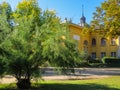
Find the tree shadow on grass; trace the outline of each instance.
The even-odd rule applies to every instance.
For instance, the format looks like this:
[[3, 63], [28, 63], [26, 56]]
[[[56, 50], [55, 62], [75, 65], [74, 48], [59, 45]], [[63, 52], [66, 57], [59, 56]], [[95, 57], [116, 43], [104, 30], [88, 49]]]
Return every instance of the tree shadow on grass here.
[[46, 85], [42, 85], [41, 90], [120, 90], [120, 89], [116, 88], [112, 88], [104, 85], [94, 84], [87, 84], [83, 85], [75, 84], [44, 84]]
[[[119, 88], [114, 88], [103, 85], [95, 84], [83, 84], [85, 85], [77, 84], [40, 84], [36, 86], [35, 86], [28, 90], [120, 90]], [[19, 89], [15, 89], [7, 87], [4, 89], [0, 89], [1, 90], [17, 90]]]

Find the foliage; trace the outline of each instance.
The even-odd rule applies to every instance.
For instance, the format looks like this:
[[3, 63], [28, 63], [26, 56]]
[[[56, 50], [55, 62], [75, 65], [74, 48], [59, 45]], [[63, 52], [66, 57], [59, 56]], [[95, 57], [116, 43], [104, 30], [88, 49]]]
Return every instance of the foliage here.
[[[1, 43], [5, 41], [3, 40], [6, 40], [9, 36], [10, 32], [11, 34], [12, 29], [11, 22], [10, 23], [11, 17], [11, 12], [12, 14], [11, 8], [9, 4], [5, 2], [4, 1], [1, 5], [0, 3], [0, 45], [3, 44]], [[6, 53], [1, 47], [0, 49], [0, 75], [3, 75], [5, 71], [5, 62], [6, 58], [2, 56]]]
[[41, 41], [42, 47], [42, 54], [45, 59], [49, 61], [50, 64], [52, 64], [52, 66], [57, 66], [65, 68], [69, 68], [70, 67], [72, 68], [76, 66], [79, 61], [80, 64], [79, 54], [78, 56], [79, 52], [78, 49], [77, 49], [75, 44], [73, 40], [70, 39], [69, 35], [69, 31], [67, 27], [68, 27], [67, 24], [62, 25], [61, 23], [60, 25], [60, 19], [55, 15], [55, 11], [51, 11], [47, 10], [43, 12], [43, 20], [42, 18], [44, 24], [40, 26], [41, 30], [40, 29], [41, 33], [41, 37], [43, 37]]
[[89, 59], [89, 57], [88, 53], [84, 52], [86, 51], [81, 51], [80, 54], [80, 58], [85, 61]]
[[110, 67], [120, 67], [120, 59], [113, 57], [106, 57], [102, 58], [102, 61], [105, 66]]
[[106, 64], [107, 62], [106, 61], [110, 62], [107, 60], [112, 60], [117, 58], [113, 57], [103, 57], [102, 59], [102, 63]]
[[0, 45], [3, 40], [4, 42], [4, 40], [8, 35], [11, 31], [12, 28], [10, 22], [11, 24], [10, 19], [11, 21], [11, 15], [12, 11], [10, 5], [8, 3], [4, 2], [1, 4], [0, 5]]
[[19, 2], [15, 11], [15, 13], [13, 13], [13, 17], [15, 18], [15, 21], [17, 21], [21, 18], [23, 18], [27, 20], [31, 19], [32, 17], [33, 19], [33, 23], [32, 23], [34, 27], [34, 21], [36, 25], [37, 24], [40, 25], [40, 20], [41, 8], [39, 8], [39, 6], [37, 2], [37, 0], [21, 0], [23, 1]]
[[6, 17], [8, 22], [10, 23], [11, 19], [12, 10], [10, 5], [6, 2], [2, 2], [4, 3], [0, 4], [0, 14], [5, 14]]
[[120, 35], [120, 28], [119, 30], [120, 24], [120, 19], [119, 21], [120, 15], [120, 0], [105, 0], [101, 5], [101, 6], [96, 8], [96, 12], [94, 13], [93, 22], [92, 20], [92, 25], [96, 26], [94, 27], [99, 27], [99, 29], [104, 30], [105, 30], [107, 35], [112, 36], [116, 36]]
[[25, 79], [30, 80], [35, 71], [38, 70], [38, 66], [40, 65], [42, 61], [41, 60], [41, 56], [40, 51], [41, 53], [41, 48], [38, 42], [39, 42], [39, 39], [32, 36], [32, 34], [30, 30], [29, 23], [29, 21], [23, 23], [18, 26], [16, 26], [14, 30], [11, 34], [9, 38], [10, 39], [5, 40], [2, 44], [3, 45], [1, 45], [4, 50], [11, 55], [9, 55], [9, 56], [5, 54], [5, 58], [6, 57], [9, 59], [5, 62], [9, 64], [7, 65], [9, 70], [8, 71], [15, 76], [18, 81], [18, 82], [22, 80], [20, 79]]
[[[74, 41], [71, 40], [69, 36], [69, 30], [68, 30], [66, 25], [61, 25], [60, 23], [60, 19], [54, 15], [54, 11], [50, 11], [46, 10], [48, 11], [44, 12], [45, 13], [45, 17], [43, 17], [47, 19], [46, 23], [41, 26], [42, 30], [41, 28], [42, 37], [45, 37], [42, 40], [42, 44], [43, 50], [42, 54], [45, 59], [49, 61], [49, 63], [53, 66], [65, 68], [72, 68], [76, 67], [78, 63], [80, 63], [79, 53], [78, 49], [77, 49], [75, 44]], [[46, 13], [50, 14], [46, 16]]]
[[85, 24], [81, 33], [84, 35], [86, 35], [92, 31], [93, 27], [92, 28], [89, 24]]
[[[35, 16], [34, 10], [39, 9], [36, 5], [35, 1], [31, 0], [29, 1], [23, 0], [20, 4], [23, 4], [25, 6], [24, 2], [28, 3], [30, 7], [26, 7], [26, 9], [30, 9], [34, 12], [29, 13], [31, 14], [26, 14], [24, 15], [23, 13], [27, 13], [30, 11], [21, 13], [22, 12], [21, 7], [17, 8], [16, 12], [13, 13], [12, 21], [14, 22], [13, 25], [14, 28], [13, 29], [11, 33], [9, 33], [9, 37], [2, 42], [1, 45], [1, 51], [2, 49], [5, 53], [2, 55], [2, 59], [5, 58], [6, 58], [6, 63], [7, 73], [14, 75], [18, 82], [17, 84], [19, 88], [29, 88], [30, 86], [30, 81], [33, 75], [35, 75], [35, 76], [41, 72], [38, 72], [39, 68], [38, 68], [41, 64], [43, 62], [41, 58], [41, 54], [40, 39], [38, 35], [40, 35], [40, 33], [38, 31], [38, 23], [39, 21], [36, 22], [37, 18], [38, 19], [36, 15]], [[5, 27], [7, 27], [7, 26], [8, 25], [4, 24]], [[9, 27], [8, 27], [9, 28], [4, 30], [7, 30], [11, 28]], [[39, 14], [39, 13], [37, 10], [36, 12]], [[24, 8], [24, 7], [22, 8], [23, 10]], [[19, 17], [16, 16], [18, 15]], [[37, 23], [32, 23], [35, 22]], [[33, 10], [31, 9], [33, 8]], [[18, 5], [19, 6], [19, 3]], [[6, 19], [7, 21], [7, 18]], [[37, 74], [34, 74], [35, 73]]]
[[[58, 66], [64, 68], [72, 68], [76, 67], [79, 62], [80, 64], [79, 52], [74, 43], [74, 42], [70, 39], [68, 30], [67, 25], [63, 24], [65, 25], [60, 24], [60, 20], [56, 15], [54, 11], [47, 10], [41, 13], [41, 9], [40, 9], [36, 0], [22, 0], [18, 5], [16, 9], [12, 14], [13, 27], [11, 33], [9, 33], [9, 37], [2, 42], [0, 46], [0, 49], [3, 50], [2, 59], [5, 58], [7, 73], [14, 75], [18, 82], [17, 83], [18, 88], [23, 89], [23, 88], [27, 89], [30, 88], [31, 84], [30, 79], [34, 76], [36, 76], [40, 74], [39, 66], [41, 66], [44, 62], [48, 62], [54, 66]], [[10, 27], [7, 28], [10, 29]]]

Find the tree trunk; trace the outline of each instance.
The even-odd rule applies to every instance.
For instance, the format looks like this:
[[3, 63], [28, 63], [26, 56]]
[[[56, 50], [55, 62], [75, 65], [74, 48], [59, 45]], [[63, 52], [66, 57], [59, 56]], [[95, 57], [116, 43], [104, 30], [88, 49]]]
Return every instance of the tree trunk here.
[[17, 83], [17, 87], [20, 89], [28, 89], [32, 86], [31, 85], [30, 79], [19, 79]]

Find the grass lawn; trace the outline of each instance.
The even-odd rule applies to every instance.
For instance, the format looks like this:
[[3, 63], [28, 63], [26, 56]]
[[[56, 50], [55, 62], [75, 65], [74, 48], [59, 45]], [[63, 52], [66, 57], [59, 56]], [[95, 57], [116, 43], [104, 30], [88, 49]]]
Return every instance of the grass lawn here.
[[[120, 90], [120, 76], [114, 76], [112, 77], [100, 79], [96, 79], [82, 80], [73, 80], [57, 81], [43, 81], [39, 83], [35, 84], [32, 85], [34, 86], [33, 89], [29, 89], [32, 90]], [[0, 86], [0, 90], [18, 90], [14, 88], [16, 88], [15, 84], [5, 85], [1, 84]], [[36, 87], [37, 86], [39, 87]]]

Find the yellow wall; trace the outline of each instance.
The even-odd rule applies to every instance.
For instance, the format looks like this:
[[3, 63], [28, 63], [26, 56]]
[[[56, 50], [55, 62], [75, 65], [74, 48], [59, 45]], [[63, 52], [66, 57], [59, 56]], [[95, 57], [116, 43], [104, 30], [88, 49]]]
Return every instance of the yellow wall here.
[[[115, 43], [115, 45], [111, 45], [111, 38], [107, 37], [109, 38], [105, 38], [106, 40], [106, 45], [104, 46], [101, 45], [101, 39], [105, 37], [100, 33], [104, 33], [104, 32], [99, 30], [95, 30], [94, 32], [86, 34], [82, 34], [82, 30], [83, 30], [81, 26], [74, 24], [70, 24], [69, 27], [70, 32], [70, 36], [75, 39], [77, 38], [77, 39], [79, 40], [75, 40], [78, 42], [78, 46], [81, 51], [85, 51], [83, 50], [87, 51], [87, 52], [91, 57], [92, 55], [92, 53], [96, 53], [96, 58], [100, 58], [99, 59], [101, 58], [101, 53], [104, 52], [106, 53], [106, 56], [111, 56], [111, 52], [115, 52], [116, 54], [116, 58], [118, 54], [119, 43], [119, 39], [117, 37], [115, 40], [116, 45]], [[92, 44], [92, 39], [95, 38], [96, 40], [96, 44], [94, 47]], [[84, 43], [85, 39], [88, 43], [86, 46]], [[75, 36], [76, 38], [74, 38]], [[78, 38], [76, 37], [80, 37]]]

